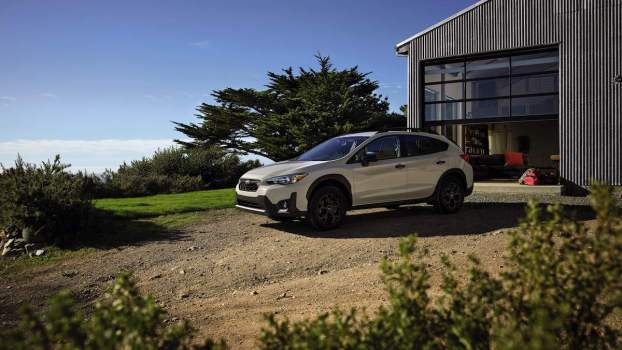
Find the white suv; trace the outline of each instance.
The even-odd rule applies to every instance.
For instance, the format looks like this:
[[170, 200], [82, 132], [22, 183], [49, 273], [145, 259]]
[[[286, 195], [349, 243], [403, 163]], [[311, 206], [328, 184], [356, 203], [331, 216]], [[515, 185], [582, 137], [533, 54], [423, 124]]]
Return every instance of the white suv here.
[[392, 131], [350, 134], [329, 139], [294, 159], [256, 168], [243, 175], [236, 188], [237, 198], [237, 208], [266, 215], [276, 220], [286, 220], [305, 217], [315, 228], [324, 230], [334, 228], [341, 224], [348, 210], [373, 207], [396, 208], [401, 205], [426, 202], [432, 204], [441, 212], [452, 213], [460, 209], [466, 196], [471, 194], [473, 187], [473, 172], [466, 156], [458, 146], [442, 136], [421, 132], [397, 132]]

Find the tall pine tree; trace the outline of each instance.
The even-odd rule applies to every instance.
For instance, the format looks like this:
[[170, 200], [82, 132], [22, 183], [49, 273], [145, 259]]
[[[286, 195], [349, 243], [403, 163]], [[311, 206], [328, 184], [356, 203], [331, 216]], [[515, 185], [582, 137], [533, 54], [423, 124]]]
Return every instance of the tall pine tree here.
[[328, 138], [346, 133], [375, 129], [405, 126], [405, 117], [388, 112], [389, 104], [387, 99], [375, 93], [379, 85], [368, 78], [369, 73], [360, 73], [357, 67], [341, 70], [334, 69], [329, 57], [316, 56], [319, 69], [298, 68], [297, 75], [291, 67], [283, 70], [280, 74], [267, 72], [269, 82], [264, 91], [248, 88], [237, 89], [229, 88], [214, 91], [215, 104], [202, 103], [197, 109], [199, 122], [186, 124], [175, 122], [176, 130], [186, 135], [191, 141], [175, 140], [186, 147], [199, 147], [217, 145], [233, 153], [261, 155], [276, 161], [290, 159]]

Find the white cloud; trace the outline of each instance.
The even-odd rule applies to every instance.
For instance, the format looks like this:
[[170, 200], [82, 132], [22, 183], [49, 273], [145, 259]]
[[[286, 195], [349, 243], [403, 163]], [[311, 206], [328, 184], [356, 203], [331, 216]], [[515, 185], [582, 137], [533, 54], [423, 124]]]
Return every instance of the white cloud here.
[[0, 96], [0, 106], [7, 106], [13, 102], [16, 101], [16, 98], [11, 96]]
[[190, 43], [190, 45], [195, 47], [202, 48], [207, 48], [211, 46], [211, 44], [209, 40], [205, 40], [201, 41], [198, 41]]
[[57, 98], [57, 95], [53, 93], [47, 92], [43, 92], [45, 93], [41, 93], [40, 96], [48, 98], [52, 98], [53, 99]]
[[107, 168], [116, 169], [121, 163], [142, 158], [150, 155], [156, 150], [174, 145], [173, 141], [169, 139], [133, 139], [125, 140], [113, 139], [91, 140], [64, 140], [44, 139], [32, 140], [20, 139], [20, 140], [0, 142], [0, 162], [6, 166], [12, 165], [18, 153], [24, 160], [33, 163], [38, 163], [52, 158], [57, 154], [61, 154], [61, 160], [72, 165], [71, 170], [85, 170], [98, 173]]

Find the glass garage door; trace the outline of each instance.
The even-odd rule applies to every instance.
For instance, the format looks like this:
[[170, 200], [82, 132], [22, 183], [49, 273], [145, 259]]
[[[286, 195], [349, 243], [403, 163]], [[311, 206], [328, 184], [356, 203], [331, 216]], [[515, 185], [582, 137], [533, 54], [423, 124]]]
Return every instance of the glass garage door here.
[[456, 60], [430, 62], [423, 65], [423, 120], [425, 125], [438, 125], [452, 123], [471, 123], [516, 120], [550, 119], [558, 117], [559, 69], [558, 49], [543, 50]]

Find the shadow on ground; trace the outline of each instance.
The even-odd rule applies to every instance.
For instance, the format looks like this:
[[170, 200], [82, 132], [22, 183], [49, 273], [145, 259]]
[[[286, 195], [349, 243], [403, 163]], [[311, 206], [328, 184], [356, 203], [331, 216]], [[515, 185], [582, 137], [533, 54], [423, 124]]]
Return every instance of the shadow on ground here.
[[[525, 203], [491, 203], [465, 203], [462, 209], [456, 214], [440, 214], [435, 211], [432, 206], [420, 205], [400, 208], [399, 210], [357, 211], [349, 212], [342, 227], [335, 230], [325, 231], [316, 231], [303, 221], [265, 223], [264, 226], [303, 236], [319, 238], [382, 238], [406, 236], [415, 233], [420, 237], [462, 235], [476, 235], [500, 229], [515, 227], [525, 215]], [[590, 206], [580, 205], [565, 205], [562, 209], [571, 217], [581, 220], [594, 219], [594, 214]]]
[[77, 245], [84, 247], [92, 247], [102, 249], [107, 249], [130, 245], [140, 245], [147, 242], [158, 241], [169, 241], [186, 240], [188, 235], [182, 231], [169, 228], [158, 224], [152, 220], [147, 218], [138, 218], [132, 219], [119, 217], [105, 211], [94, 209], [89, 218], [88, 223], [79, 235], [77, 241]]
[[[0, 326], [4, 322], [10, 322], [15, 323], [18, 319], [18, 310], [22, 305], [29, 304], [37, 308], [43, 307], [46, 299], [55, 292], [64, 289], [70, 289], [84, 311], [92, 307], [92, 301], [101, 296], [107, 284], [113, 280], [119, 271], [131, 271], [140, 264], [140, 257], [130, 257], [129, 260], [98, 267], [99, 273], [103, 274], [95, 279], [91, 271], [82, 267], [59, 264], [39, 264], [41, 275], [46, 273], [54, 277], [38, 279], [36, 283], [26, 282], [23, 276], [14, 273], [29, 264], [25, 263], [20, 264], [20, 260], [10, 260], [0, 261], [0, 278]], [[76, 251], [87, 248], [122, 250], [130, 246], [139, 246], [158, 241], [181, 241], [189, 239], [189, 234], [182, 231], [169, 228], [159, 224], [151, 219], [131, 219], [119, 217], [101, 210], [93, 209], [89, 214], [88, 221], [74, 237], [65, 237], [66, 243], [61, 245], [63, 252]], [[15, 258], [22, 259], [33, 259], [23, 255]], [[50, 257], [49, 254], [41, 258]]]

